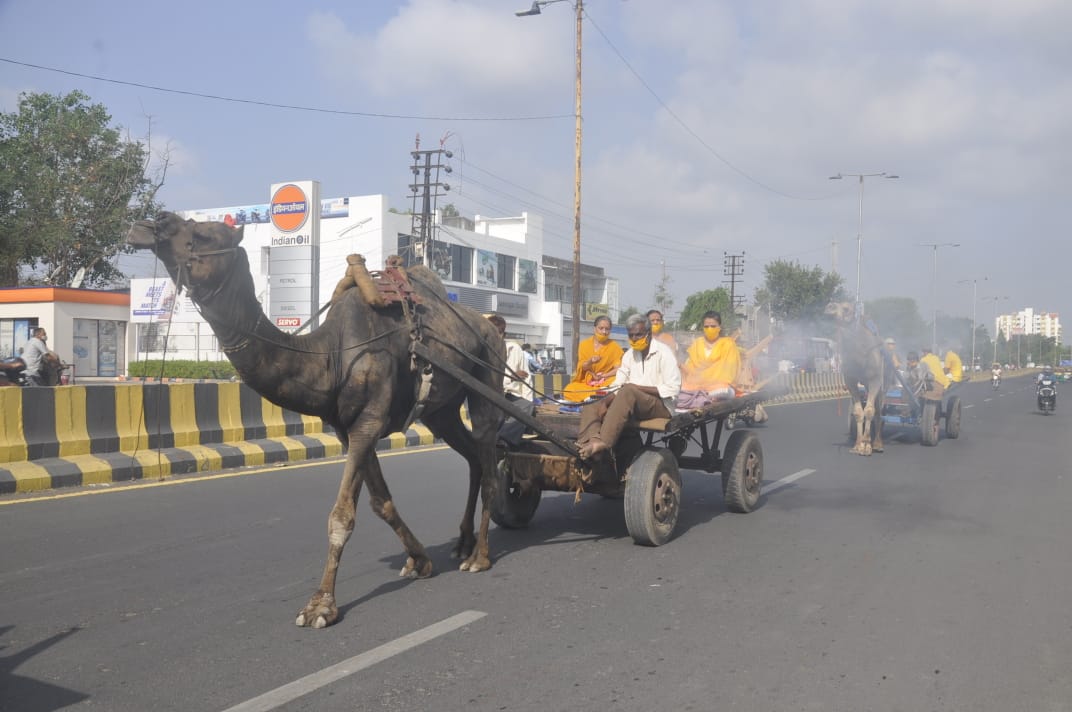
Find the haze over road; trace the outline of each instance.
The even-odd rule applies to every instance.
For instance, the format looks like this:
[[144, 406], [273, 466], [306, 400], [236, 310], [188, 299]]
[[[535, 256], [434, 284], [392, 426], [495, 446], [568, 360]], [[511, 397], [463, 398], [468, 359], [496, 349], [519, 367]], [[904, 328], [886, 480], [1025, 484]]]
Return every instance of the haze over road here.
[[635, 546], [626, 531], [620, 501], [547, 493], [527, 531], [492, 531], [493, 569], [477, 575], [458, 572], [449, 555], [466, 496], [464, 462], [448, 449], [392, 454], [382, 460], [399, 511], [430, 551], [438, 575], [422, 581], [401, 581], [402, 549], [393, 533], [361, 502], [356, 530], [344, 555], [337, 589], [343, 618], [326, 630], [299, 629], [293, 619], [317, 584], [326, 551], [325, 526], [343, 465], [338, 460], [111, 491], [56, 492], [57, 498], [0, 497], [0, 654], [7, 674], [0, 683], [0, 710], [41, 711], [76, 705], [111, 711], [269, 709], [298, 710], [653, 710], [1072, 710], [1072, 561], [1070, 411], [1060, 402], [1054, 417], [1036, 414], [1030, 379], [1011, 379], [996, 393], [986, 383], [967, 386], [961, 439], [922, 448], [914, 431], [899, 431], [882, 454], [865, 459], [848, 453], [846, 417], [834, 401], [771, 407], [769, 426], [757, 428], [765, 453], [767, 494], [751, 515], [726, 513], [717, 476], [685, 471], [683, 512], [674, 539], [658, 549]]

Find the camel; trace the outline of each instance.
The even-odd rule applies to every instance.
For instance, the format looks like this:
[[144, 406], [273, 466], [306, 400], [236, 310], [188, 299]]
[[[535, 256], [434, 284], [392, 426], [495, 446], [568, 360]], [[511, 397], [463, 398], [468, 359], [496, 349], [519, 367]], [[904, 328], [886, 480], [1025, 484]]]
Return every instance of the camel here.
[[[881, 416], [886, 384], [886, 378], [881, 339], [861, 321], [855, 318], [853, 304], [846, 302], [830, 302], [825, 309], [825, 314], [834, 317], [842, 334], [842, 346], [841, 367], [845, 384], [853, 399], [853, 412], [856, 428], [855, 442], [852, 452], [865, 456], [884, 451], [882, 436], [883, 420]], [[861, 384], [865, 392], [862, 400], [859, 394]]]
[[[399, 575], [419, 579], [432, 575], [431, 560], [392, 502], [375, 450], [376, 443], [387, 434], [405, 429], [414, 416], [467, 460], [469, 467], [469, 493], [453, 556], [463, 559], [461, 571], [478, 572], [490, 569], [488, 537], [490, 506], [496, 492], [496, 436], [502, 413], [488, 401], [436, 367], [444, 363], [461, 369], [489, 388], [501, 393], [502, 374], [492, 366], [505, 363], [503, 342], [494, 326], [474, 310], [450, 303], [439, 277], [422, 265], [396, 273], [408, 278], [413, 299], [377, 308], [368, 304], [368, 286], [377, 294], [359, 256], [348, 258], [350, 265], [322, 325], [305, 336], [281, 332], [265, 316], [257, 300], [245, 250], [239, 246], [244, 230], [218, 222], [195, 222], [164, 211], [154, 220], [137, 221], [126, 239], [135, 249], [152, 249], [179, 289], [186, 288], [243, 381], [266, 399], [286, 409], [319, 417], [333, 427], [347, 452], [342, 480], [328, 519], [328, 556], [319, 587], [295, 619], [297, 626], [323, 628], [338, 620], [335, 589], [340, 556], [354, 528], [356, 504], [363, 484], [367, 484], [372, 510], [397, 533], [408, 557]], [[478, 490], [483, 504], [478, 536], [474, 535], [473, 521]], [[467, 397], [471, 431], [463, 424], [459, 408]], [[352, 275], [358, 261], [366, 283], [354, 285]], [[432, 356], [425, 361], [410, 352], [417, 349]]]

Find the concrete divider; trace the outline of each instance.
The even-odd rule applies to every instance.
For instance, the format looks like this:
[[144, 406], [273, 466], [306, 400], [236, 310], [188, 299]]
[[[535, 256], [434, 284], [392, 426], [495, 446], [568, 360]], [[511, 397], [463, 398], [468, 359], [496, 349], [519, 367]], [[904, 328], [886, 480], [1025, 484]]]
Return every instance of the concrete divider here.
[[[326, 432], [320, 419], [281, 409], [241, 383], [131, 383], [65, 386], [49, 388], [0, 388], [0, 493], [25, 492], [58, 487], [157, 478], [186, 473], [338, 455], [343, 451], [334, 432]], [[380, 440], [378, 450], [433, 443], [433, 436], [423, 425], [415, 425], [409, 430]]]

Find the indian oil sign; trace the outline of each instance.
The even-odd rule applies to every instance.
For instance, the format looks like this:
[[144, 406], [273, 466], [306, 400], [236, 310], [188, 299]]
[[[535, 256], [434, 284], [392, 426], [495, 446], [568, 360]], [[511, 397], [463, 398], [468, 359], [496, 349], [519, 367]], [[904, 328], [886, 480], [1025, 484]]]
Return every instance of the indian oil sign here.
[[270, 189], [270, 200], [268, 208], [271, 234], [268, 273], [268, 309], [271, 320], [279, 328], [294, 329], [318, 313], [319, 269], [319, 232], [320, 206], [319, 183], [314, 181], [295, 181], [273, 184]]

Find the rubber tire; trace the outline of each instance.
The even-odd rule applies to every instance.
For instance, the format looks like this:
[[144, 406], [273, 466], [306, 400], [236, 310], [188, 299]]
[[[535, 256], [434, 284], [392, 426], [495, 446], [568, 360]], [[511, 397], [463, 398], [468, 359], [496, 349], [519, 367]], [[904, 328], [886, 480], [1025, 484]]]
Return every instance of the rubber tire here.
[[961, 428], [961, 415], [962, 407], [960, 398], [957, 396], [952, 396], [947, 403], [945, 421], [945, 434], [948, 439], [956, 439], [959, 437]]
[[498, 490], [490, 514], [492, 521], [502, 528], [511, 529], [522, 529], [527, 527], [539, 506], [542, 490], [535, 488], [527, 493], [523, 493], [520, 487], [515, 484], [509, 470], [508, 458], [504, 457], [497, 465]]
[[753, 431], [737, 431], [731, 435], [727, 442], [722, 461], [722, 484], [724, 503], [729, 511], [739, 513], [748, 513], [753, 511], [761, 496], [763, 473], [763, 454], [759, 439]]
[[935, 446], [938, 442], [939, 428], [938, 401], [923, 401], [919, 424], [921, 435], [921, 444], [925, 446]]
[[648, 546], [660, 546], [671, 539], [680, 512], [682, 482], [676, 459], [671, 451], [661, 448], [644, 448], [629, 466], [626, 476], [624, 507], [627, 530], [636, 544]]

